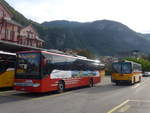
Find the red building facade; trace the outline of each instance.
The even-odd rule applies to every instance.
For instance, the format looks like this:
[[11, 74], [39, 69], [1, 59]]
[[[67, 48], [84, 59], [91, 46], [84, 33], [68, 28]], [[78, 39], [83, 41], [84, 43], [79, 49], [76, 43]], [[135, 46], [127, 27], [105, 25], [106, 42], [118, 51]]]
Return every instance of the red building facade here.
[[26, 46], [39, 47], [41, 48], [42, 47], [44, 42], [43, 40], [39, 38], [38, 34], [34, 28], [30, 25], [26, 27], [24, 27], [16, 22], [12, 20], [13, 15], [11, 13], [5, 6], [5, 5], [0, 2], [0, 40], [6, 41], [18, 44], [24, 45]]
[[32, 25], [30, 25], [26, 27], [21, 29], [20, 31], [20, 35], [18, 37], [18, 42], [19, 44], [26, 45], [34, 47], [42, 47], [44, 42], [44, 41], [39, 38], [38, 34], [34, 28], [33, 29]]
[[11, 19], [13, 15], [7, 10], [7, 8], [0, 3], [0, 40], [10, 41], [16, 43], [17, 43], [17, 38], [19, 34], [19, 30], [21, 27], [21, 25], [20, 25]]

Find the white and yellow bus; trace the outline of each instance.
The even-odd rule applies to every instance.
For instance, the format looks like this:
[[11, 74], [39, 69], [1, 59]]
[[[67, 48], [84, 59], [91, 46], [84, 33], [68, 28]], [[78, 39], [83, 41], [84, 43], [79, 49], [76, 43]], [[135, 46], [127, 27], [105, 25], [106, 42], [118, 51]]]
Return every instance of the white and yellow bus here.
[[14, 83], [14, 79], [15, 67], [16, 58], [16, 54], [12, 53], [11, 53], [0, 51], [0, 88], [8, 87], [12, 87]]
[[135, 63], [136, 62], [126, 61], [122, 61], [120, 62], [116, 62], [112, 64], [112, 68], [111, 81], [115, 83], [117, 84], [115, 85], [119, 85], [121, 83], [125, 82], [131, 84], [135, 84], [137, 82], [141, 82], [142, 74], [142, 69], [141, 64]]

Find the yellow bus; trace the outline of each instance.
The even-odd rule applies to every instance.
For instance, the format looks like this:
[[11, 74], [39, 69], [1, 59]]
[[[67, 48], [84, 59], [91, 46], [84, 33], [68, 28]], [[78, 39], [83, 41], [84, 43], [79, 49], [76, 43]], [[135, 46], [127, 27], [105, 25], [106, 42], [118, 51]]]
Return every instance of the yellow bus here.
[[8, 87], [12, 87], [14, 83], [14, 75], [15, 71], [14, 71], [15, 69], [16, 55], [17, 54], [11, 53], [0, 51], [0, 88]]
[[142, 71], [141, 64], [135, 63], [136, 62], [126, 61], [122, 61], [120, 62], [116, 62], [112, 64], [112, 68], [111, 81], [115, 83], [117, 84], [115, 85], [118, 85], [124, 82], [125, 82], [132, 85], [133, 84], [135, 84], [137, 82], [141, 82], [142, 75]]

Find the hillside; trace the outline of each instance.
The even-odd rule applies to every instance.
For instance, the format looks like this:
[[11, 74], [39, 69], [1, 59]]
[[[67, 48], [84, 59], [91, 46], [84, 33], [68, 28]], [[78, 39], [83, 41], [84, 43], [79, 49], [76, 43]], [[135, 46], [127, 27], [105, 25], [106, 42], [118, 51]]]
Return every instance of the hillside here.
[[150, 52], [149, 47], [150, 49], [150, 42], [148, 41], [137, 33], [132, 30], [126, 26], [118, 22], [106, 20], [101, 20], [99, 21], [90, 22], [84, 23], [75, 22], [63, 21], [56, 21], [48, 22], [41, 24], [44, 26], [49, 27], [46, 34], [45, 39], [47, 42], [46, 47], [49, 48], [55, 48], [59, 49], [68, 48], [76, 49], [80, 48], [84, 48], [89, 50], [96, 54], [101, 55], [115, 55], [122, 52], [126, 52], [134, 50], [139, 50], [139, 51], [148, 53]]
[[12, 13], [14, 15], [13, 19], [21, 24], [25, 26], [31, 24], [36, 28], [39, 33], [41, 38], [45, 40], [45, 48], [51, 48], [58, 49], [62, 50], [67, 48], [70, 49], [80, 49], [80, 48], [89, 50], [93, 53], [97, 55], [115, 55], [122, 52], [128, 52], [134, 50], [138, 50], [142, 52], [150, 53], [150, 43], [147, 39], [146, 40], [142, 34], [137, 33], [126, 26], [118, 22], [107, 20], [100, 20], [92, 22], [88, 22], [82, 23], [78, 22], [66, 21], [67, 20], [57, 21], [45, 22], [41, 24], [38, 23], [33, 21], [26, 18], [21, 14], [10, 6], [3, 0], [0, 1], [1, 2], [3, 2], [6, 6]]

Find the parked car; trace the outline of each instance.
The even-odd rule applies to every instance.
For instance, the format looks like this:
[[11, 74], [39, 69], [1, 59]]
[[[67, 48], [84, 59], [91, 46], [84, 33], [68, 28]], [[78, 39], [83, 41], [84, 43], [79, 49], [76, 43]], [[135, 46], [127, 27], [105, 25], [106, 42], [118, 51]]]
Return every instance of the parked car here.
[[144, 72], [143, 75], [143, 77], [147, 77], [150, 76], [150, 72]]

